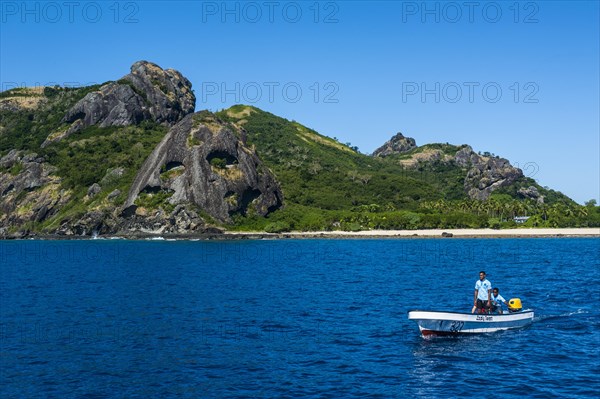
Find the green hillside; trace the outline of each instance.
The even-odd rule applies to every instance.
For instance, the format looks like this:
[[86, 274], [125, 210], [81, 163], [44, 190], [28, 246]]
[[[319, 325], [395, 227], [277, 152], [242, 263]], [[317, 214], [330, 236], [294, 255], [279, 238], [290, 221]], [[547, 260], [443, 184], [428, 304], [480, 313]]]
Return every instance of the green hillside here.
[[[572, 200], [560, 193], [540, 187], [531, 178], [523, 177], [510, 186], [498, 190], [486, 201], [473, 200], [468, 197], [463, 186], [467, 169], [450, 162], [422, 162], [410, 168], [401, 163], [418, 153], [439, 150], [444, 154], [454, 154], [463, 147], [446, 144], [431, 144], [418, 147], [408, 153], [382, 158], [362, 154], [343, 144], [302, 125], [250, 106], [238, 105], [217, 113], [219, 118], [236, 124], [246, 130], [248, 143], [256, 147], [258, 154], [273, 171], [282, 185], [286, 207], [267, 218], [239, 218], [236, 228], [263, 230], [325, 230], [336, 229], [355, 230], [371, 228], [392, 229], [471, 227], [516, 227], [511, 217], [519, 215], [537, 215], [525, 225], [549, 226], [588, 225], [594, 208], [578, 207]], [[534, 185], [546, 199], [544, 205], [519, 198], [518, 189]], [[562, 217], [563, 209], [569, 209], [569, 216]], [[553, 219], [548, 216], [547, 209], [552, 209]]]
[[284, 193], [288, 202], [296, 204], [329, 210], [349, 209], [354, 206], [367, 205], [375, 203], [406, 209], [416, 209], [420, 201], [434, 200], [440, 197], [458, 199], [466, 197], [462, 190], [462, 180], [459, 171], [454, 168], [444, 168], [433, 165], [427, 170], [412, 170], [400, 168], [396, 163], [362, 154], [331, 138], [322, 135], [296, 122], [292, 122], [255, 108], [243, 106], [236, 106], [216, 114], [222, 119], [234, 122], [243, 127], [248, 133], [248, 143], [256, 146], [259, 155], [275, 173], [284, 186]]

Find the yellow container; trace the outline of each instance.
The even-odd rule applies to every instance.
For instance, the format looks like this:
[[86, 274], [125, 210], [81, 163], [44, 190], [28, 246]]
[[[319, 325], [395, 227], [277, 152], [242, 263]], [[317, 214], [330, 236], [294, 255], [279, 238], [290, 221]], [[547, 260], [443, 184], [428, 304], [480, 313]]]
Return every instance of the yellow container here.
[[520, 299], [518, 298], [511, 298], [508, 303], [508, 307], [510, 311], [520, 311], [522, 308], [522, 304]]

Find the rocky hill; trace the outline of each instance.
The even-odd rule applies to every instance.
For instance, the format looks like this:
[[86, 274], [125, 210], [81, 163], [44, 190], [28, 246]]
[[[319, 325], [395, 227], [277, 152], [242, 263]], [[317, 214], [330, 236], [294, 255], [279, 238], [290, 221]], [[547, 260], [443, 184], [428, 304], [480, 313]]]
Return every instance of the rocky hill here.
[[[370, 157], [302, 125], [249, 106], [239, 105], [214, 113], [207, 111], [194, 112], [195, 98], [191, 83], [180, 73], [142, 60], [132, 65], [130, 73], [117, 80], [83, 88], [47, 87], [14, 89], [0, 93], [0, 237], [21, 237], [39, 234], [71, 236], [89, 235], [184, 234], [214, 234], [226, 229], [265, 230], [269, 231], [371, 228], [403, 228], [457, 226], [488, 226], [495, 217], [506, 221], [504, 207], [512, 206], [512, 213], [540, 214], [541, 224], [548, 223], [547, 205], [574, 206], [568, 197], [538, 185], [503, 158], [480, 155], [467, 145], [429, 144], [418, 147], [414, 139], [397, 134]], [[459, 203], [464, 209], [457, 215]]]
[[[518, 168], [512, 166], [508, 160], [503, 158], [479, 155], [468, 145], [463, 145], [456, 148], [449, 146], [440, 146], [426, 146], [418, 147], [414, 139], [404, 137], [400, 132], [388, 142], [374, 152], [372, 156], [383, 157], [388, 157], [396, 155], [404, 155], [399, 158], [399, 163], [407, 168], [417, 168], [421, 165], [435, 163], [449, 165], [453, 165], [466, 170], [464, 185], [465, 192], [471, 199], [484, 200], [488, 199], [493, 192], [501, 188], [510, 186], [524, 177], [523, 172]], [[543, 200], [534, 186], [529, 192], [528, 197]]]
[[402, 133], [398, 133], [382, 146], [375, 150], [372, 155], [376, 157], [385, 157], [391, 155], [400, 154], [408, 152], [417, 147], [414, 139], [409, 137], [405, 137]]
[[155, 64], [140, 60], [131, 67], [131, 73], [116, 81], [90, 88], [72, 89], [53, 87], [33, 90], [24, 88], [2, 93], [0, 100], [0, 141], [3, 153], [0, 162], [0, 236], [18, 237], [36, 233], [71, 235], [150, 233], [161, 234], [165, 233], [216, 232], [215, 225], [231, 223], [235, 215], [257, 214], [264, 217], [282, 206], [283, 196], [275, 177], [243, 140], [243, 134], [236, 126], [223, 122], [207, 111], [194, 114], [195, 98], [189, 81], [176, 71], [162, 69]]
[[191, 88], [191, 83], [177, 71], [171, 69], [163, 70], [158, 65], [145, 61], [139, 61], [132, 65], [130, 74], [124, 76], [116, 82], [110, 82], [101, 86], [98, 90], [89, 93], [68, 110], [61, 122], [69, 124], [67, 130], [52, 133], [41, 146], [45, 146], [62, 139], [73, 133], [94, 125], [101, 127], [134, 125], [146, 121], [150, 121], [170, 126], [176, 123], [186, 115], [194, 111], [196, 100]]

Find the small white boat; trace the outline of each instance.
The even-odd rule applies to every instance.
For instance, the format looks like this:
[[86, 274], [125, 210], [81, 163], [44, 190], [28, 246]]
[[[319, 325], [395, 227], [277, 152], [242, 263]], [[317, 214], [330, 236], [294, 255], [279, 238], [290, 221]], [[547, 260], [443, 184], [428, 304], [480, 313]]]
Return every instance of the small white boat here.
[[423, 337], [434, 336], [453, 336], [461, 334], [487, 333], [524, 327], [532, 323], [534, 316], [534, 311], [530, 309], [513, 312], [498, 314], [478, 314], [432, 311], [424, 311], [416, 310], [408, 312], [408, 319], [416, 321]]

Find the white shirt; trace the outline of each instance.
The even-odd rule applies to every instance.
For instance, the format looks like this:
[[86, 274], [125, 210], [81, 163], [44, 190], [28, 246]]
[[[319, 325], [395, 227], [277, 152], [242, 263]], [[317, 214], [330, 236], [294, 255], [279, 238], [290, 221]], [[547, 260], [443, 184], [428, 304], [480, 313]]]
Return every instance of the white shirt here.
[[506, 302], [504, 298], [499, 294], [497, 295], [499, 296], [494, 296], [494, 295], [492, 292], [491, 299], [494, 305], [500, 305], [505, 302]]
[[488, 291], [492, 289], [492, 286], [490, 282], [486, 279], [482, 280], [484, 281], [478, 280], [477, 281], [475, 285], [475, 290], [478, 290], [478, 293], [477, 298], [483, 301], [487, 301], [488, 299]]

